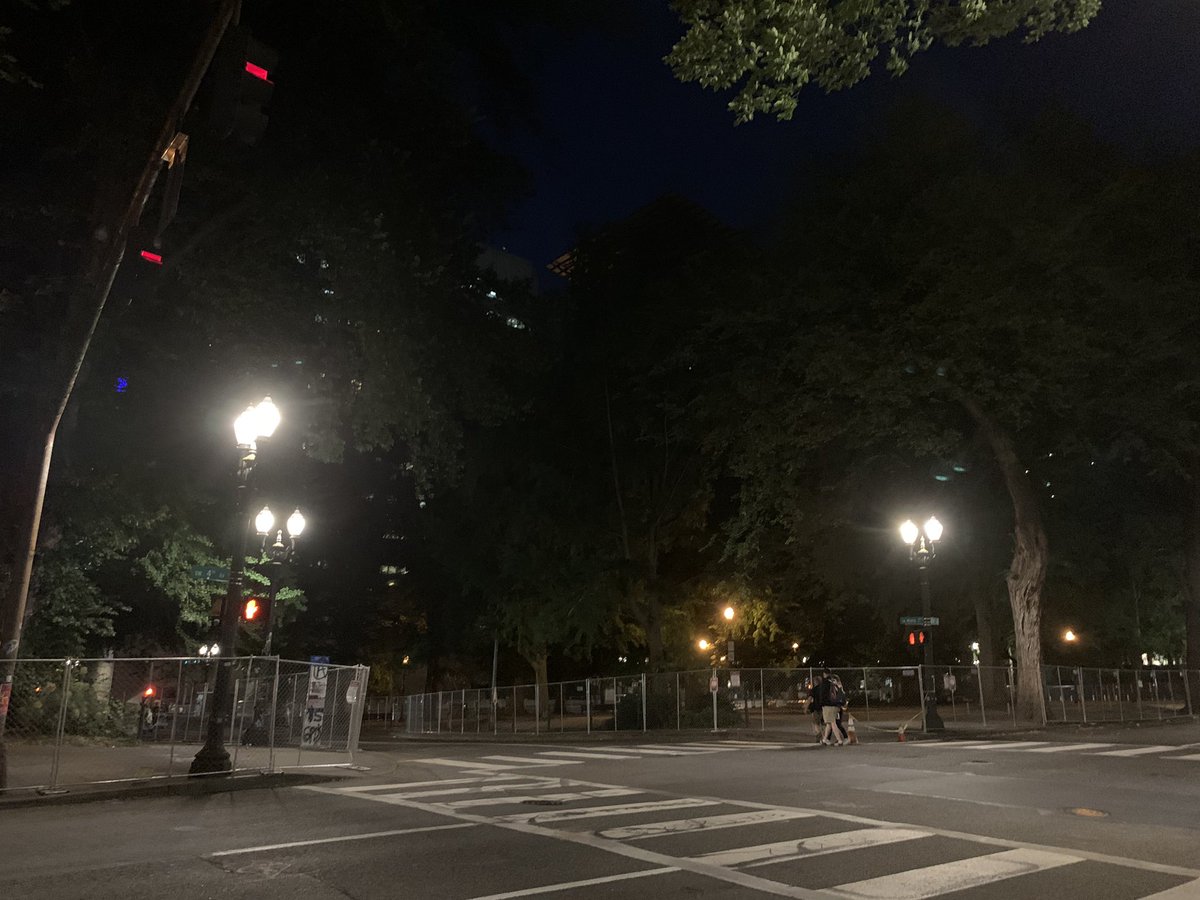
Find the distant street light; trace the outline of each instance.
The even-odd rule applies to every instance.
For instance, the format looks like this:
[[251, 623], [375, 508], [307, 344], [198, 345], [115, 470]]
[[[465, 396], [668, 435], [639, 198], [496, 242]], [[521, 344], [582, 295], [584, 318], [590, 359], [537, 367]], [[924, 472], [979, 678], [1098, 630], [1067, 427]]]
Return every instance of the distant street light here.
[[244, 410], [233, 422], [235, 440], [239, 454], [235, 500], [235, 539], [226, 594], [221, 607], [220, 644], [230, 649], [230, 654], [219, 661], [213, 692], [213, 707], [209, 718], [205, 743], [196, 754], [189, 770], [192, 775], [229, 773], [232, 768], [229, 754], [224, 745], [225, 732], [232, 715], [232, 671], [235, 656], [239, 609], [242, 601], [244, 562], [248, 545], [247, 498], [250, 474], [257, 460], [258, 443], [271, 437], [281, 422], [280, 411], [267, 396], [260, 402]]
[[[929, 620], [932, 616], [932, 603], [928, 572], [929, 565], [936, 556], [936, 543], [942, 538], [943, 526], [936, 517], [930, 517], [921, 528], [911, 520], [907, 520], [898, 527], [901, 538], [909, 546], [911, 559], [919, 571], [923, 618]], [[924, 644], [924, 666], [928, 679], [928, 686], [923, 686], [924, 698], [925, 726], [928, 731], [944, 730], [944, 724], [937, 711], [936, 688], [936, 676], [934, 670], [933, 641], [933, 625], [927, 622], [926, 629], [928, 636]]]
[[1077, 641], [1078, 637], [1076, 633], [1071, 629], [1067, 629], [1063, 634], [1063, 640], [1068, 643], [1073, 643]]
[[798, 650], [800, 646], [798, 642], [793, 642], [791, 646], [792, 651], [796, 651]]
[[731, 606], [726, 606], [723, 612], [724, 618], [728, 621], [733, 621], [735, 614], [735, 609]]
[[697, 646], [700, 651], [707, 651], [711, 646], [709, 642], [705, 639], [701, 639], [697, 642]]
[[256, 529], [263, 539], [263, 555], [271, 568], [268, 574], [268, 601], [266, 634], [262, 651], [264, 656], [270, 656], [274, 629], [276, 620], [276, 599], [281, 580], [280, 575], [284, 563], [290, 561], [294, 556], [296, 538], [302, 534], [306, 526], [306, 519], [298, 508], [290, 515], [285, 524], [288, 540], [285, 545], [284, 538], [284, 530], [277, 531], [275, 541], [268, 546], [267, 539], [274, 528], [275, 518], [269, 508], [265, 507], [256, 517], [255, 522]]

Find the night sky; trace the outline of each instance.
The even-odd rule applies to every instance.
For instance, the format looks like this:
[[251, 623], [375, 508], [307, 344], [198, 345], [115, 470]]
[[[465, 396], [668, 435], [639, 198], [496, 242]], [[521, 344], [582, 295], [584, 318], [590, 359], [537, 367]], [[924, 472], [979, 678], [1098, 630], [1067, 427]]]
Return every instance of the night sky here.
[[1032, 46], [1008, 38], [985, 48], [938, 49], [917, 58], [910, 72], [898, 80], [882, 74], [839, 94], [826, 95], [818, 88], [807, 89], [791, 123], [764, 118], [735, 128], [724, 97], [675, 80], [661, 60], [682, 30], [664, 0], [637, 0], [640, 22], [605, 35], [523, 37], [537, 93], [538, 132], [509, 133], [495, 140], [503, 150], [518, 157], [533, 174], [536, 194], [513, 210], [511, 226], [493, 241], [541, 266], [571, 246], [579, 226], [618, 220], [664, 192], [677, 192], [702, 204], [732, 225], [752, 228], [767, 223], [786, 190], [802, 190], [819, 173], [850, 164], [860, 146], [883, 129], [889, 109], [904, 98], [921, 97], [950, 107], [999, 136], [1006, 122], [1032, 116], [1057, 103], [1093, 124], [1101, 135], [1139, 154], [1156, 155], [1200, 146], [1200, 6], [1190, 0], [1106, 0], [1101, 16], [1079, 35], [1054, 35]]

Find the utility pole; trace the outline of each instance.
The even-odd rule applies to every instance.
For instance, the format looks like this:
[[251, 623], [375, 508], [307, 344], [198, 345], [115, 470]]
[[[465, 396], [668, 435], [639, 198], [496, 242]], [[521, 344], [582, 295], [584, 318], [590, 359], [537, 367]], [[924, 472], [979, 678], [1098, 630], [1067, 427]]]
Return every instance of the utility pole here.
[[38, 411], [38, 420], [31, 426], [34, 434], [25, 468], [16, 480], [14, 515], [19, 535], [12, 576], [0, 603], [0, 789], [7, 787], [7, 767], [4, 734], [41, 521], [44, 500], [58, 428], [77, 381], [122, 259], [131, 230], [137, 225], [171, 145], [229, 25], [240, 9], [240, 0], [219, 0], [211, 23], [201, 39], [178, 94], [163, 116], [157, 135], [126, 204], [120, 208], [110, 208], [97, 215], [89, 233], [90, 247], [77, 285], [71, 295], [61, 333], [60, 347], [48, 379], [47, 401]]

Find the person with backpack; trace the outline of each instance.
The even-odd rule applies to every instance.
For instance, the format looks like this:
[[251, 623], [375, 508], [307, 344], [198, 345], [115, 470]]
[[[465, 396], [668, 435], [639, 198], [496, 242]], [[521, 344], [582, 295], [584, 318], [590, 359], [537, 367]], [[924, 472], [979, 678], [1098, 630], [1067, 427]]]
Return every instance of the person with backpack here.
[[824, 726], [821, 743], [827, 746], [831, 744], [830, 737], [835, 737], [836, 746], [842, 746], [846, 743], [838, 726], [838, 718], [843, 708], [846, 704], [846, 695], [840, 679], [827, 676], [823, 682], [823, 689], [820, 694], [821, 707]]

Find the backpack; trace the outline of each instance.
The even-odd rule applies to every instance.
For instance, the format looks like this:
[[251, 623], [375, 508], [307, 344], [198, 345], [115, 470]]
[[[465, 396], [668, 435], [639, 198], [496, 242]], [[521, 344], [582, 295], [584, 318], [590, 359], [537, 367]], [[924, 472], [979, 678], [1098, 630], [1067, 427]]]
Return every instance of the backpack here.
[[842, 706], [845, 702], [845, 693], [842, 687], [835, 682], [829, 682], [826, 697], [826, 705], [833, 706]]

